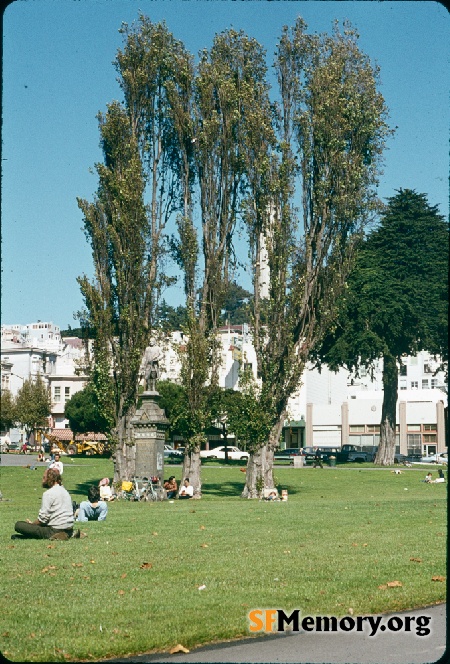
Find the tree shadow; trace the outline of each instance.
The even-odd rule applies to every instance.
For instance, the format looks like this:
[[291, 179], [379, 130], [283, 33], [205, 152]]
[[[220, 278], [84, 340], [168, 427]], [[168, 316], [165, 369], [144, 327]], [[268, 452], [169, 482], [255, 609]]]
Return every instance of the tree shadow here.
[[[228, 481], [221, 483], [207, 483], [209, 482], [202, 483], [202, 495], [208, 495], [220, 497], [240, 497], [245, 485], [245, 477], [242, 482]], [[287, 489], [289, 495], [294, 495], [299, 492], [294, 488], [292, 488], [288, 485], [279, 483], [277, 487], [280, 494], [282, 489]]]

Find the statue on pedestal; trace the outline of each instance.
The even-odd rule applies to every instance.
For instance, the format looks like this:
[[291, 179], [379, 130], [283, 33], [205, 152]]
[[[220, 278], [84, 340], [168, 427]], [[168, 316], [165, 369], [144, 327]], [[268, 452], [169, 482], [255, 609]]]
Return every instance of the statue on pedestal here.
[[140, 376], [144, 378], [145, 382], [145, 391], [156, 392], [156, 382], [160, 375], [159, 364], [160, 359], [164, 356], [161, 350], [154, 342], [150, 342], [150, 345], [145, 350], [141, 368]]

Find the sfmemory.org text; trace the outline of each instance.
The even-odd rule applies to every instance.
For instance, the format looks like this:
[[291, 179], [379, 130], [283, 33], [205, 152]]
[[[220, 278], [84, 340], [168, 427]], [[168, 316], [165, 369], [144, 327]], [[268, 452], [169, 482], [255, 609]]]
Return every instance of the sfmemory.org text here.
[[288, 629], [295, 632], [299, 631], [314, 632], [359, 632], [368, 631], [369, 636], [374, 636], [378, 633], [387, 631], [392, 632], [413, 632], [418, 636], [428, 636], [431, 631], [429, 625], [431, 621], [431, 616], [392, 616], [388, 617], [378, 616], [346, 616], [339, 618], [331, 616], [312, 616], [301, 617], [301, 610], [294, 610], [290, 613], [280, 609], [254, 609], [248, 615], [250, 632], [283, 632]]

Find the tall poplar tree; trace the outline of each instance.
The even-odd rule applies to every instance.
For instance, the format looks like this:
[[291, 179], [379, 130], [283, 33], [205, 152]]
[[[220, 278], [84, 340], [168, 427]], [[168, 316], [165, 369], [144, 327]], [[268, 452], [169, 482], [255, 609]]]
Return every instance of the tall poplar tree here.
[[408, 189], [400, 190], [390, 199], [378, 226], [369, 234], [358, 255], [356, 264], [350, 275], [339, 318], [335, 326], [328, 333], [319, 352], [320, 358], [334, 369], [344, 366], [353, 372], [363, 365], [370, 370], [375, 360], [383, 357], [383, 401], [380, 428], [380, 442], [375, 461], [378, 465], [391, 465], [394, 461], [396, 438], [396, 408], [398, 396], [398, 377], [403, 355], [414, 355], [423, 349], [437, 355], [444, 363], [448, 362], [448, 283], [449, 227], [436, 206], [430, 206], [425, 195]]
[[232, 271], [234, 251], [232, 239], [246, 181], [246, 162], [244, 155], [251, 136], [262, 119], [269, 126], [271, 121], [266, 74], [265, 52], [257, 41], [240, 32], [231, 29], [215, 36], [211, 50], [202, 50], [196, 76], [193, 113], [195, 133], [193, 137], [195, 172], [201, 219], [200, 240], [191, 214], [179, 219], [179, 237], [175, 250], [178, 262], [183, 271], [187, 306], [187, 344], [182, 359], [182, 382], [186, 390], [190, 411], [191, 432], [184, 460], [183, 475], [189, 477], [196, 497], [201, 496], [200, 459], [200, 448], [205, 439], [204, 430], [209, 420], [211, 404], [210, 393], [217, 386], [219, 361], [217, 334], [221, 311]]
[[[342, 33], [336, 22], [332, 35], [307, 35], [305, 22], [299, 18], [292, 29], [284, 28], [277, 48], [275, 64], [280, 93], [278, 120], [278, 150], [255, 162], [258, 170], [250, 181], [252, 188], [253, 209], [249, 205], [247, 218], [254, 265], [254, 331], [260, 384], [253, 387], [259, 395], [261, 419], [267, 421], [266, 430], [252, 446], [243, 496], [252, 498], [258, 495], [257, 487], [273, 487], [273, 453], [278, 444], [290, 396], [298, 388], [307, 360], [337, 315], [336, 300], [342, 290], [364, 227], [377, 208], [376, 186], [385, 139], [389, 132], [386, 122], [387, 113], [383, 98], [377, 89], [378, 72], [358, 46], [358, 35], [346, 24]], [[264, 154], [265, 141], [261, 140], [259, 150]], [[300, 212], [295, 208], [300, 200]]]
[[99, 114], [100, 137], [104, 163], [95, 165], [100, 183], [93, 203], [79, 199], [78, 204], [83, 213], [85, 232], [92, 249], [95, 276], [91, 281], [84, 275], [79, 280], [86, 307], [85, 323], [94, 333], [94, 359], [93, 379], [100, 402], [106, 396], [105, 415], [112, 404], [115, 478], [130, 478], [134, 473], [134, 453], [129, 426], [136, 402], [141, 359], [150, 338], [159, 288], [164, 279], [161, 269], [164, 233], [171, 215], [185, 208], [186, 179], [190, 177], [188, 165], [190, 145], [189, 105], [191, 96], [192, 58], [181, 43], [174, 38], [164, 23], [155, 24], [142, 15], [134, 26], [123, 25], [124, 48], [118, 51], [115, 63], [125, 101], [110, 103], [105, 115]]

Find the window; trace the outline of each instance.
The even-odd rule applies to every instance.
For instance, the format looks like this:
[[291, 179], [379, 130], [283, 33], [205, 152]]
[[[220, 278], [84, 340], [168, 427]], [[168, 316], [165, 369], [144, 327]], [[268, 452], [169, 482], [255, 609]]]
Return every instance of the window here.
[[66, 386], [65, 389], [65, 401], [68, 401], [70, 398], [70, 386]]
[[422, 389], [428, 389], [429, 387], [429, 383], [428, 379], [422, 379]]
[[367, 427], [367, 431], [373, 433], [379, 433], [380, 431], [380, 425], [368, 425]]
[[10, 387], [10, 374], [5, 373], [4, 375], [2, 372], [1, 381], [1, 389], [4, 390], [8, 390]]
[[413, 366], [417, 366], [418, 364], [418, 357], [416, 356], [412, 357], [410, 357], [410, 365]]
[[61, 387], [59, 386], [55, 386], [54, 389], [54, 401], [56, 402], [60, 402], [61, 400]]
[[411, 389], [418, 389], [418, 381], [411, 381]]
[[401, 382], [400, 385], [400, 390], [406, 390], [407, 388], [407, 386], [405, 382]]
[[423, 430], [426, 431], [437, 431], [437, 425], [435, 424], [424, 424], [423, 426]]
[[400, 366], [400, 376], [407, 376], [407, 366], [405, 364], [401, 363]]
[[421, 430], [421, 425], [419, 424], [407, 424], [407, 430], [410, 431], [416, 431], [420, 432]]
[[363, 424], [359, 425], [350, 425], [349, 428], [349, 432], [351, 433], [364, 432], [365, 430], [365, 425]]
[[436, 434], [424, 434], [423, 437], [423, 442], [426, 443], [435, 443], [437, 442], [437, 438]]
[[436, 389], [438, 385], [438, 380], [434, 378], [432, 378], [431, 381], [431, 389]]
[[433, 371], [429, 363], [424, 363], [424, 373], [433, 373]]

